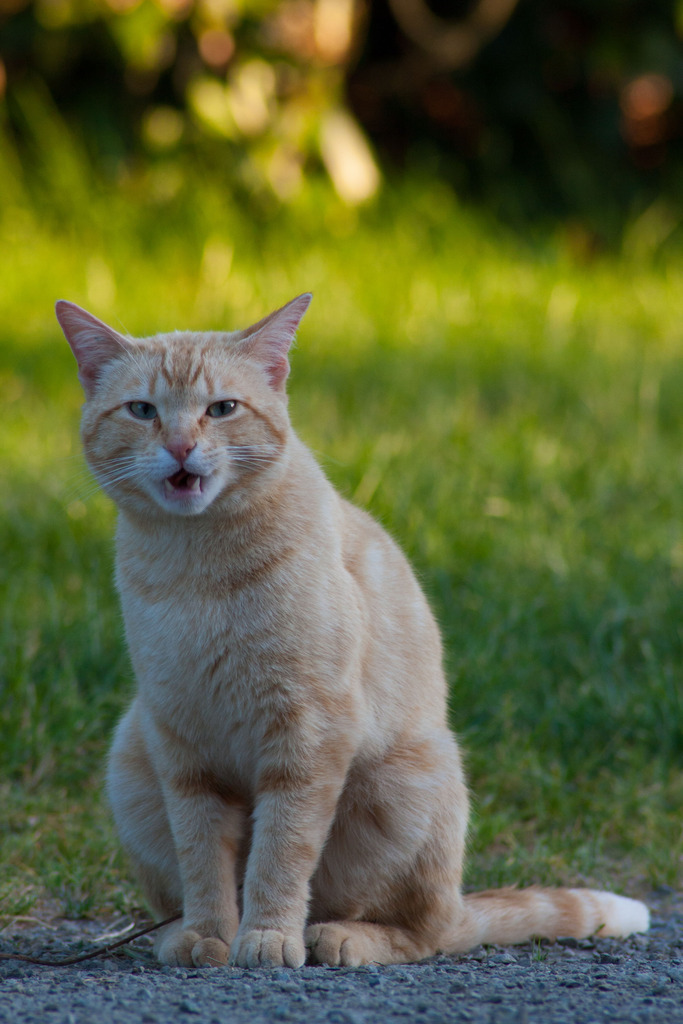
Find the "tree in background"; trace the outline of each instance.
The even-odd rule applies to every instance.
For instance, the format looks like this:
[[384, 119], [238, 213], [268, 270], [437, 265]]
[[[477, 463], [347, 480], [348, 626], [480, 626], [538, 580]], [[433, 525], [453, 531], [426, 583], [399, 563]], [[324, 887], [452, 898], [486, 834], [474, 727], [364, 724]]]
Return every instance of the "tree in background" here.
[[81, 134], [90, 153], [103, 168], [117, 174], [137, 159], [169, 160], [186, 151], [219, 166], [237, 191], [294, 202], [309, 174], [327, 173], [342, 198], [353, 205], [375, 194], [383, 168], [427, 165], [463, 193], [482, 199], [506, 217], [579, 216], [609, 228], [656, 201], [662, 225], [675, 224], [680, 196], [683, 3], [666, 0], [524, 0], [160, 0], [0, 0], [0, 87], [4, 137], [24, 153], [37, 143], [32, 124], [36, 103], [51, 107]]
[[[348, 91], [352, 107], [382, 155], [397, 164], [425, 159], [460, 190], [482, 198], [507, 216], [518, 220], [534, 216], [582, 216], [608, 229], [658, 202], [654, 216], [663, 232], [678, 222], [682, 193], [683, 3], [670, 0], [529, 0], [516, 4], [500, 0], [482, 27], [476, 21], [484, 5], [457, 0], [392, 0], [371, 5], [364, 50], [348, 77]], [[474, 24], [469, 34], [453, 21], [456, 15]]]

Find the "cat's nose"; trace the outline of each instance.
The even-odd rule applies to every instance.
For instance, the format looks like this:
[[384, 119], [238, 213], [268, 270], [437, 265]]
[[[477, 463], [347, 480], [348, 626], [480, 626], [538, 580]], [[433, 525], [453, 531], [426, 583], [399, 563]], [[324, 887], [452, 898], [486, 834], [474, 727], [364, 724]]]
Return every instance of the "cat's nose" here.
[[166, 450], [178, 461], [182, 463], [196, 446], [196, 442], [185, 439], [174, 439], [167, 442], [165, 445]]

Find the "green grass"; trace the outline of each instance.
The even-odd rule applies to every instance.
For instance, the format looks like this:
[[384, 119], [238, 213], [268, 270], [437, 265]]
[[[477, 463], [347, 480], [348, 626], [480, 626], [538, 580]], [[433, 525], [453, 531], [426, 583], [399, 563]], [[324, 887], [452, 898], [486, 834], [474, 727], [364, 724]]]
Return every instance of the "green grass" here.
[[342, 493], [369, 508], [398, 539], [414, 563], [444, 630], [453, 724], [464, 742], [475, 799], [468, 885], [585, 881], [636, 891], [683, 882], [683, 696], [683, 461], [683, 272], [676, 251], [652, 254], [634, 227], [628, 251], [581, 265], [572, 261], [558, 235], [533, 244], [505, 235], [432, 182], [418, 180], [387, 191], [376, 206], [357, 214], [313, 186], [294, 211], [247, 211], [225, 194], [217, 177], [161, 164], [115, 186], [99, 186], [69, 139], [47, 137], [41, 165], [28, 178], [7, 160], [0, 171], [0, 419], [4, 456], [0, 472], [0, 585], [3, 594], [0, 657], [0, 753], [2, 789], [0, 913], [35, 914], [46, 898], [72, 916], [133, 908], [139, 900], [113, 836], [100, 786], [108, 735], [133, 686], [111, 579], [114, 509], [91, 485], [79, 455], [78, 412], [81, 399], [72, 358], [52, 316], [54, 299], [71, 298], [135, 334], [180, 327], [244, 326], [302, 290], [314, 290], [315, 300], [301, 331], [291, 381], [292, 418]]

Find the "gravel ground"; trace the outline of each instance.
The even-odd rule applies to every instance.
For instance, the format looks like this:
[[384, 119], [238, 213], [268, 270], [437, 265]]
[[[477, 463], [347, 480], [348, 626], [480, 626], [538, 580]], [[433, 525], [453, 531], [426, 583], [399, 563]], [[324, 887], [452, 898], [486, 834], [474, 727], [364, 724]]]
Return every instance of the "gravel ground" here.
[[[51, 968], [0, 959], [0, 1023], [17, 1024], [115, 1024], [184, 1022], [201, 1024], [269, 1024], [304, 1021], [308, 1024], [440, 1024], [459, 1021], [476, 1024], [603, 1024], [633, 1024], [642, 1022], [683, 1023], [683, 895], [659, 892], [648, 901], [654, 913], [651, 933], [626, 940], [568, 940], [510, 948], [482, 947], [461, 958], [439, 956], [417, 965], [352, 968], [305, 967], [300, 970], [184, 969], [157, 966], [151, 955], [151, 941], [146, 938], [103, 958], [72, 967]], [[61, 958], [91, 948], [92, 941], [102, 933], [104, 923], [56, 921], [50, 928], [11, 924], [0, 931], [0, 951]]]

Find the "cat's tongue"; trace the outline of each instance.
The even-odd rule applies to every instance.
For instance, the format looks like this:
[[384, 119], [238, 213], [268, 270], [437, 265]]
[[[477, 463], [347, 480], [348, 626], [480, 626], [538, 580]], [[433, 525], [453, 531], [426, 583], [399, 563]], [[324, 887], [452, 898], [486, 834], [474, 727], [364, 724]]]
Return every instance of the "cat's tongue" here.
[[186, 470], [182, 469], [171, 476], [167, 478], [168, 483], [176, 490], [194, 491], [199, 489], [200, 483], [200, 476], [189, 473]]

